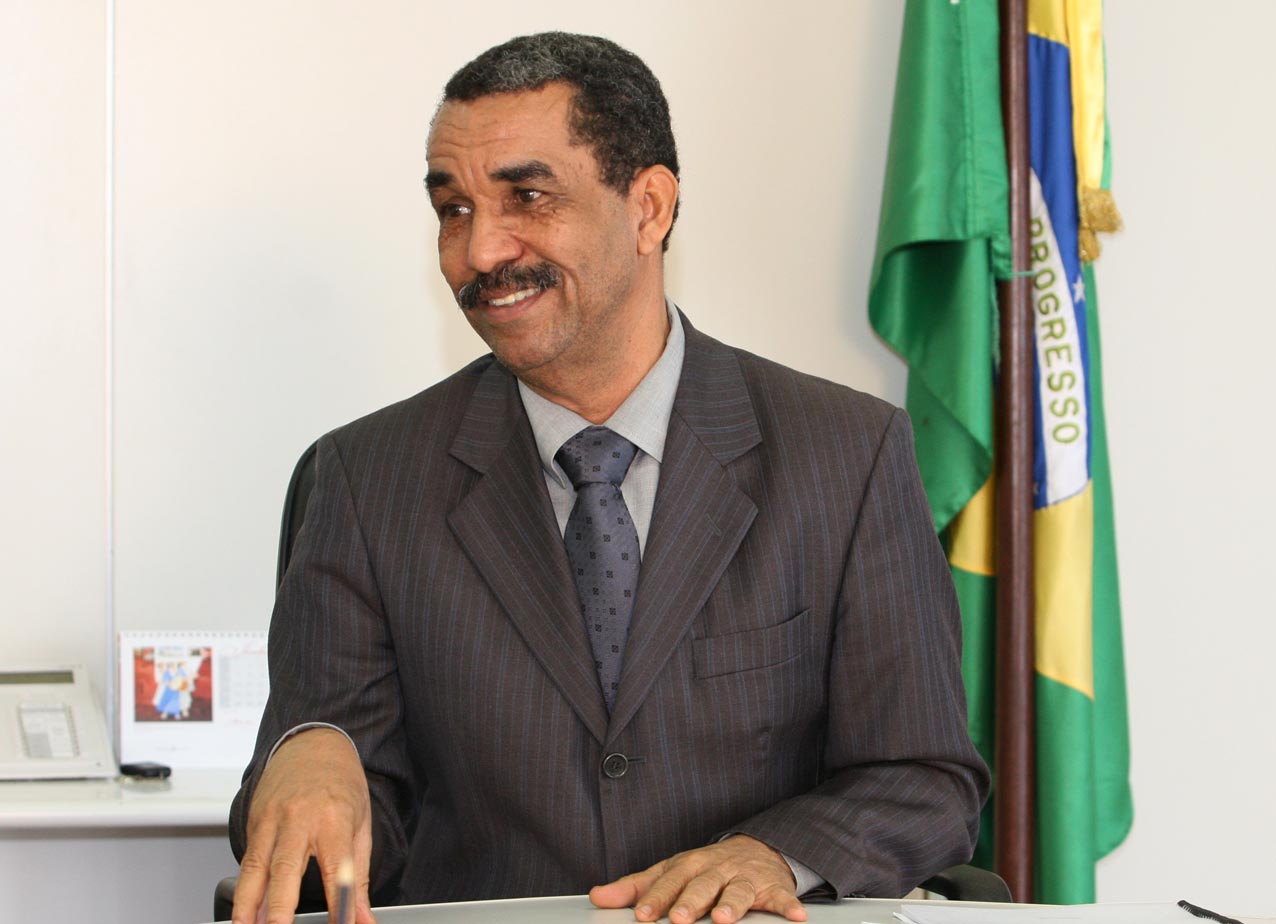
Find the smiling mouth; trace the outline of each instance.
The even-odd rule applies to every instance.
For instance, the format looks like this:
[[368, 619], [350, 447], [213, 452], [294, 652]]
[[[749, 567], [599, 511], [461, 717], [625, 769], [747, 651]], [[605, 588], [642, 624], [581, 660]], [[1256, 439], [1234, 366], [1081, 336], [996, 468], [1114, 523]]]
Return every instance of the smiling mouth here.
[[523, 289], [502, 298], [491, 299], [487, 299], [486, 303], [493, 307], [505, 307], [513, 305], [537, 294], [543, 291], [540, 287]]
[[511, 306], [559, 285], [560, 275], [556, 267], [547, 261], [533, 266], [503, 266], [491, 273], [481, 273], [461, 287], [455, 295], [461, 309], [470, 310], [484, 306], [498, 308]]

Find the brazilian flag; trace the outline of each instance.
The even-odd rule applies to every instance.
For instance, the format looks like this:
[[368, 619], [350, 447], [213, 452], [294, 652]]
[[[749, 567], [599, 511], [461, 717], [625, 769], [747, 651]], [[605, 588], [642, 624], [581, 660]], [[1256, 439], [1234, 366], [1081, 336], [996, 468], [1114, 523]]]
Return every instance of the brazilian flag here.
[[[1110, 161], [1105, 110], [1101, 4], [1095, 0], [1029, 0], [1032, 193], [1031, 262], [1036, 348], [1034, 495], [1037, 750], [1037, 900], [1049, 903], [1094, 902], [1094, 863], [1123, 840], [1132, 822], [1127, 719], [1111, 491], [1104, 426], [1097, 293], [1092, 263], [1099, 250], [1094, 231], [1113, 230], [1118, 222], [1109, 191]], [[907, 406], [914, 423], [918, 461], [938, 531], [944, 538], [964, 615], [964, 664], [972, 738], [991, 765], [995, 720], [993, 438], [998, 332], [995, 286], [1010, 273], [1007, 176], [1001, 118], [997, 4], [994, 0], [908, 0], [869, 308], [874, 329], [909, 363]], [[992, 829], [988, 808], [976, 862], [990, 865]]]

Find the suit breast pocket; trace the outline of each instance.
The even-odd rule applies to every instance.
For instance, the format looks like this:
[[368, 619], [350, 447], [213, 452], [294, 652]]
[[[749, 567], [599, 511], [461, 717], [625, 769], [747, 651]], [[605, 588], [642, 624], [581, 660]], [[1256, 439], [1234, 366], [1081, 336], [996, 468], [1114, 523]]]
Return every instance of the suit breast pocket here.
[[701, 679], [762, 669], [783, 664], [813, 652], [815, 644], [814, 632], [815, 621], [809, 608], [780, 624], [723, 635], [699, 638], [693, 641], [693, 663], [695, 676]]

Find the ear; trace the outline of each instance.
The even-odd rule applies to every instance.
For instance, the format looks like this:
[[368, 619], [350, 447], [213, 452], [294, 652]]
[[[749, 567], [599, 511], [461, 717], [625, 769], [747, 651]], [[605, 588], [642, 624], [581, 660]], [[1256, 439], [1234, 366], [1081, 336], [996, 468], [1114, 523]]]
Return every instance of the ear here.
[[644, 256], [661, 251], [664, 239], [672, 224], [679, 191], [678, 180], [668, 168], [662, 165], [652, 165], [639, 172], [631, 185], [630, 196], [638, 211], [638, 253]]

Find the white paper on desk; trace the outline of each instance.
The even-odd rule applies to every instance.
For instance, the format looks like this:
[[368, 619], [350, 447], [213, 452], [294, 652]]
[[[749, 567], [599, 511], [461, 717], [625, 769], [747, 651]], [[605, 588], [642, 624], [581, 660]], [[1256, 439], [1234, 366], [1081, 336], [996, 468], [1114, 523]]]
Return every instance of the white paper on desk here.
[[1199, 924], [1198, 920], [1174, 903], [1154, 903], [1006, 906], [1001, 908], [960, 906], [938, 901], [922, 903], [905, 903], [895, 916], [906, 924]]
[[249, 762], [268, 692], [265, 631], [129, 631], [118, 634], [120, 762], [155, 761], [176, 768], [243, 768]]

